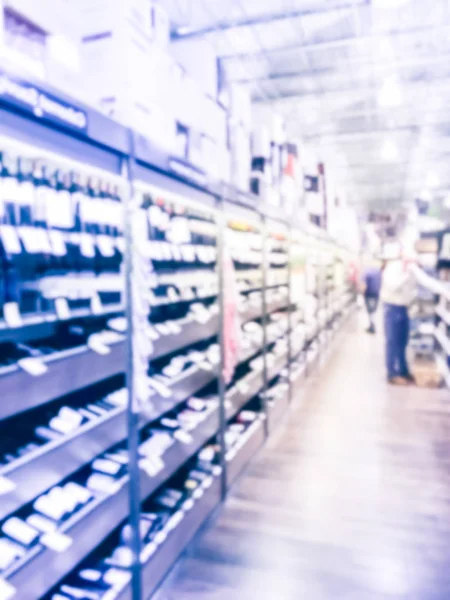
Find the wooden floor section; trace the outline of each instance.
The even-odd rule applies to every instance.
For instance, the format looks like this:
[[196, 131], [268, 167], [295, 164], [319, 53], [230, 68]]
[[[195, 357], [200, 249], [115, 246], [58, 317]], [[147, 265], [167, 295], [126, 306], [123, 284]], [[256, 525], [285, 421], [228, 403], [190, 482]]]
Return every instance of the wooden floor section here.
[[154, 597], [161, 600], [450, 600], [450, 392], [390, 387], [385, 383], [381, 338], [351, 331], [341, 338], [332, 357], [305, 389], [304, 396], [240, 479], [219, 515], [197, 537]]

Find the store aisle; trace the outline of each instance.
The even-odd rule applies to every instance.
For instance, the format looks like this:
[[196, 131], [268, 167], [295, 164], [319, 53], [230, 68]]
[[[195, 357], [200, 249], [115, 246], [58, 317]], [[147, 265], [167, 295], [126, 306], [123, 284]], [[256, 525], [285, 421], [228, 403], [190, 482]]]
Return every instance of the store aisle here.
[[450, 436], [450, 401], [449, 392], [387, 387], [384, 378], [381, 336], [373, 337], [353, 330], [341, 339], [336, 352], [314, 381], [309, 383], [303, 399], [242, 477], [217, 518], [197, 537], [156, 596], [157, 600], [339, 600], [448, 600], [450, 596], [450, 478], [449, 474]]

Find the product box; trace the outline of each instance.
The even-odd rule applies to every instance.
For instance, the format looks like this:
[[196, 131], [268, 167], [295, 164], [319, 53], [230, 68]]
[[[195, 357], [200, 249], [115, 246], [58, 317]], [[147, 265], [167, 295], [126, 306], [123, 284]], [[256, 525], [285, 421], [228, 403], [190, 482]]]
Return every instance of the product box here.
[[238, 124], [250, 131], [252, 124], [252, 107], [250, 90], [236, 82], [233, 82], [228, 85], [228, 105], [230, 121], [234, 124]]
[[272, 110], [270, 106], [261, 104], [258, 104], [253, 107], [253, 115], [254, 131], [260, 127], [264, 127], [268, 129], [271, 143], [278, 145], [283, 145], [286, 141], [286, 136], [285, 123], [283, 117]]
[[151, 0], [65, 0], [70, 2], [75, 6], [77, 11], [77, 18], [76, 27], [81, 38], [85, 38], [104, 35], [119, 33], [121, 29], [131, 28], [136, 31], [142, 33], [150, 41], [153, 34], [152, 7]]
[[230, 138], [231, 172], [231, 184], [240, 190], [245, 192], [249, 191], [250, 187], [251, 152], [250, 151], [250, 137], [245, 128], [241, 125], [230, 126], [229, 134]]
[[152, 40], [156, 45], [162, 49], [167, 50], [169, 49], [170, 41], [170, 23], [168, 15], [165, 9], [157, 2], [152, 2], [150, 9], [152, 32]]
[[170, 50], [175, 59], [180, 63], [185, 70], [187, 74], [191, 76], [197, 84], [201, 91], [216, 101], [218, 92], [218, 74], [217, 57], [213, 47], [208, 41], [198, 39], [176, 40], [170, 45]]

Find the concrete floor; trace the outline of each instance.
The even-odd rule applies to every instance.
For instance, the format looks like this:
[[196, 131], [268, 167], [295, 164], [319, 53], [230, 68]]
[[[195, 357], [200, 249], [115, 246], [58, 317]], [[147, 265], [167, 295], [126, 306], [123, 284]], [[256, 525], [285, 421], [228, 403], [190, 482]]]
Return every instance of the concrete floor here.
[[338, 340], [332, 357], [307, 385], [302, 398], [241, 477], [220, 513], [196, 538], [155, 596], [160, 600], [450, 600], [450, 391], [389, 387], [385, 381], [382, 336], [368, 337], [361, 325], [353, 328]]

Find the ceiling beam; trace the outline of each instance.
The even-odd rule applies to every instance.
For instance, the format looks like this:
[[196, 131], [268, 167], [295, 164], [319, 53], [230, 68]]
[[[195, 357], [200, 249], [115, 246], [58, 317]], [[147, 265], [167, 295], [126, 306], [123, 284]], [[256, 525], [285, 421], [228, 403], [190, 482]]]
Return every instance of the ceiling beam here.
[[259, 47], [251, 51], [242, 52], [223, 55], [220, 57], [222, 61], [227, 61], [239, 59], [244, 59], [267, 52], [271, 54], [287, 52], [292, 50], [307, 51], [312, 51], [337, 48], [341, 46], [364, 41], [379, 40], [387, 40], [392, 41], [392, 38], [414, 35], [422, 33], [427, 33], [434, 34], [438, 31], [445, 30], [450, 30], [450, 24], [434, 26], [421, 26], [408, 29], [394, 29], [386, 33], [374, 33], [364, 36], [350, 36], [340, 37], [325, 41], [319, 42], [293, 44], [283, 45], [272, 48], [265, 48]]
[[[427, 67], [442, 64], [448, 64], [450, 60], [450, 53], [437, 56], [431, 56], [428, 58], [420, 58], [405, 60], [397, 60], [382, 62], [376, 62], [372, 60], [366, 61], [347, 61], [345, 65], [349, 76], [353, 76], [352, 68], [366, 67], [372, 72], [381, 71], [383, 72], [392, 69], [404, 69], [412, 67]], [[264, 75], [258, 75], [253, 77], [229, 78], [233, 81], [241, 83], [249, 83], [261, 81], [304, 78], [310, 78], [333, 73], [333, 77], [336, 78], [334, 66], [330, 66], [317, 69], [304, 70], [278, 71], [271, 72]], [[344, 77], [342, 73], [338, 76]]]
[[233, 29], [247, 27], [251, 27], [286, 20], [294, 19], [312, 15], [327, 14], [343, 10], [352, 10], [357, 6], [369, 5], [371, 0], [354, 0], [350, 2], [342, 2], [342, 4], [331, 7], [325, 7], [314, 9], [296, 9], [272, 13], [263, 13], [258, 15], [245, 17], [240, 20], [220, 20], [211, 25], [199, 28], [180, 27], [173, 32], [171, 36], [173, 41], [202, 37], [211, 34], [224, 32]]

